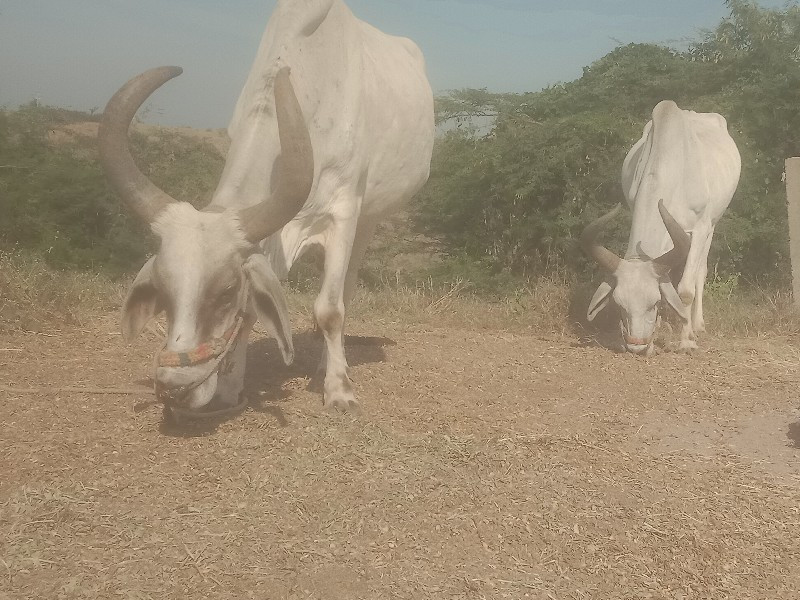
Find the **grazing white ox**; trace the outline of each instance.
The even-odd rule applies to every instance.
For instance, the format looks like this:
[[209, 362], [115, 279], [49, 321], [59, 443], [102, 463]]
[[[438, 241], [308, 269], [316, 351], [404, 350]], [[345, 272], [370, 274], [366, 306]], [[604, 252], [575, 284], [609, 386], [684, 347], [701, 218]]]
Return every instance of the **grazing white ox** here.
[[587, 227], [581, 236], [584, 248], [612, 278], [599, 286], [588, 307], [588, 317], [590, 321], [613, 299], [620, 310], [620, 324], [626, 350], [649, 355], [655, 351], [652, 342], [658, 318], [658, 309], [661, 301], [670, 305], [682, 319], [679, 350], [686, 351], [697, 348], [695, 333], [704, 331], [702, 296], [707, 272], [707, 259], [714, 229], [729, 204], [738, 184], [741, 166], [740, 156], [722, 115], [682, 110], [673, 101], [662, 101], [654, 109], [641, 138], [628, 153], [622, 167], [622, 182], [624, 194], [632, 211], [632, 224], [624, 260], [595, 241], [602, 227], [617, 215], [619, 206]]
[[213, 399], [224, 406], [237, 405], [243, 383], [247, 335], [257, 317], [274, 335], [288, 365], [294, 356], [285, 298], [279, 283], [296, 260], [311, 246], [322, 246], [325, 256], [322, 286], [314, 305], [314, 318], [324, 337], [324, 407], [345, 410], [357, 409], [344, 351], [345, 308], [354, 293], [360, 261], [379, 221], [412, 197], [428, 179], [434, 132], [433, 99], [421, 51], [408, 39], [390, 36], [357, 19], [341, 0], [278, 0], [228, 129], [231, 143], [224, 170], [210, 205], [203, 212], [172, 199], [138, 171], [127, 149], [126, 130], [137, 108], [160, 85], [181, 72], [175, 68], [154, 69], [132, 80], [108, 103], [99, 136], [104, 167], [120, 195], [152, 228], [162, 241], [159, 251], [140, 271], [123, 306], [124, 337], [133, 339], [158, 311], [165, 310], [169, 323], [165, 348], [159, 355], [156, 379], [160, 394], [173, 408], [199, 410]]

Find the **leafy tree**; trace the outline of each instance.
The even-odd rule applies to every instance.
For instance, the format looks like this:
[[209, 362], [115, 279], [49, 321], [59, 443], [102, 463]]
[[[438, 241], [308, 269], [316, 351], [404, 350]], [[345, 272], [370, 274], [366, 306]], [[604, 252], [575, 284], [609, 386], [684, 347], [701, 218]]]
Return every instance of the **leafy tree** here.
[[[584, 69], [581, 79], [528, 94], [492, 94], [484, 90], [460, 90], [437, 100], [438, 121], [451, 129], [437, 141], [430, 180], [417, 205], [417, 224], [429, 232], [443, 235], [454, 254], [465, 253], [498, 269], [534, 273], [556, 268], [583, 269], [585, 262], [574, 241], [587, 222], [623, 198], [618, 183], [622, 160], [660, 100], [673, 99], [683, 108], [724, 114], [743, 156], [743, 170], [739, 190], [717, 233], [711, 255], [712, 267], [724, 273], [781, 281], [789, 257], [782, 170], [785, 157], [800, 154], [800, 47], [800, 11], [795, 4], [782, 10], [769, 10], [742, 0], [729, 0], [730, 15], [685, 52], [651, 44], [632, 44], [618, 48]], [[467, 125], [477, 116], [494, 118], [490, 133], [482, 136]], [[610, 232], [611, 246], [625, 243], [627, 223]]]

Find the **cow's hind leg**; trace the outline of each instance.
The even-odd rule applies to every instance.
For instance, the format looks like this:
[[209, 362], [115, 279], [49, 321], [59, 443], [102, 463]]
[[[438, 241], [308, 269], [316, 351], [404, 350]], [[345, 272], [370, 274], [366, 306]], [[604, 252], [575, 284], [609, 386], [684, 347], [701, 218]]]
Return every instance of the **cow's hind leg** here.
[[380, 219], [372, 217], [361, 216], [358, 223], [345, 280], [344, 291], [344, 300], [346, 311], [350, 304], [354, 296], [357, 287], [359, 270], [367, 249]]
[[713, 235], [713, 227], [706, 241], [704, 249], [700, 256], [695, 277], [695, 293], [694, 302], [692, 306], [692, 323], [695, 333], [705, 333], [705, 325], [703, 313], [703, 301], [704, 285], [707, 277], [708, 265], [707, 267], [708, 256]]
[[357, 216], [334, 219], [326, 239], [325, 262], [321, 290], [314, 304], [314, 318], [324, 338], [324, 350], [325, 372], [323, 388], [323, 399], [325, 408], [351, 412], [358, 411], [359, 405], [355, 399], [348, 373], [348, 367], [344, 350], [344, 325], [345, 317], [344, 286], [355, 235]]

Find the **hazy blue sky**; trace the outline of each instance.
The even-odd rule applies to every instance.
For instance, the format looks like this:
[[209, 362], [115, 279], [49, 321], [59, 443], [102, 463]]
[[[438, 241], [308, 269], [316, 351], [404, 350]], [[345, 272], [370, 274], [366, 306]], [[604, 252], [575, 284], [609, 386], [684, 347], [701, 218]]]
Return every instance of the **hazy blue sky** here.
[[[146, 120], [205, 127], [225, 127], [252, 61], [275, 0], [0, 0], [0, 106], [13, 107], [37, 97], [44, 103], [85, 110], [102, 106], [127, 78], [153, 66], [172, 64], [184, 66], [185, 74], [156, 93]], [[551, 84], [578, 78], [583, 68], [621, 43], [654, 42], [680, 46], [697, 37], [702, 29], [713, 28], [728, 13], [723, 0], [347, 0], [354, 14], [387, 32], [413, 38], [426, 55], [431, 83], [436, 92], [462, 87], [485, 87], [493, 91], [534, 91]], [[761, 0], [762, 6], [783, 7], [786, 0]]]

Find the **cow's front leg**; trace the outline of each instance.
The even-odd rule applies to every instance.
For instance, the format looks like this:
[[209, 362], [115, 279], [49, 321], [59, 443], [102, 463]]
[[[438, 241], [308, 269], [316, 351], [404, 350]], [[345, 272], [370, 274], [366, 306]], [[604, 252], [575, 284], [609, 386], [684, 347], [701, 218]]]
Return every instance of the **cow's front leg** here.
[[323, 335], [324, 341], [323, 359], [325, 372], [323, 394], [324, 407], [329, 410], [355, 412], [359, 411], [359, 405], [354, 396], [344, 349], [344, 326], [345, 316], [344, 293], [344, 282], [349, 262], [355, 229], [355, 218], [344, 220], [334, 221], [326, 245], [326, 253], [322, 287], [314, 305], [314, 315], [316, 323]]
[[677, 351], [679, 352], [688, 353], [692, 352], [698, 348], [695, 332], [692, 325], [692, 320], [691, 317], [684, 321], [682, 320], [681, 325], [679, 345]]
[[[359, 268], [362, 262], [368, 246], [372, 238], [379, 221], [377, 218], [369, 218], [362, 215], [359, 219], [351, 250], [349, 262], [344, 282], [343, 295], [345, 315], [347, 313], [357, 287]], [[314, 380], [323, 380], [327, 369], [328, 355], [326, 347], [324, 344]]]

